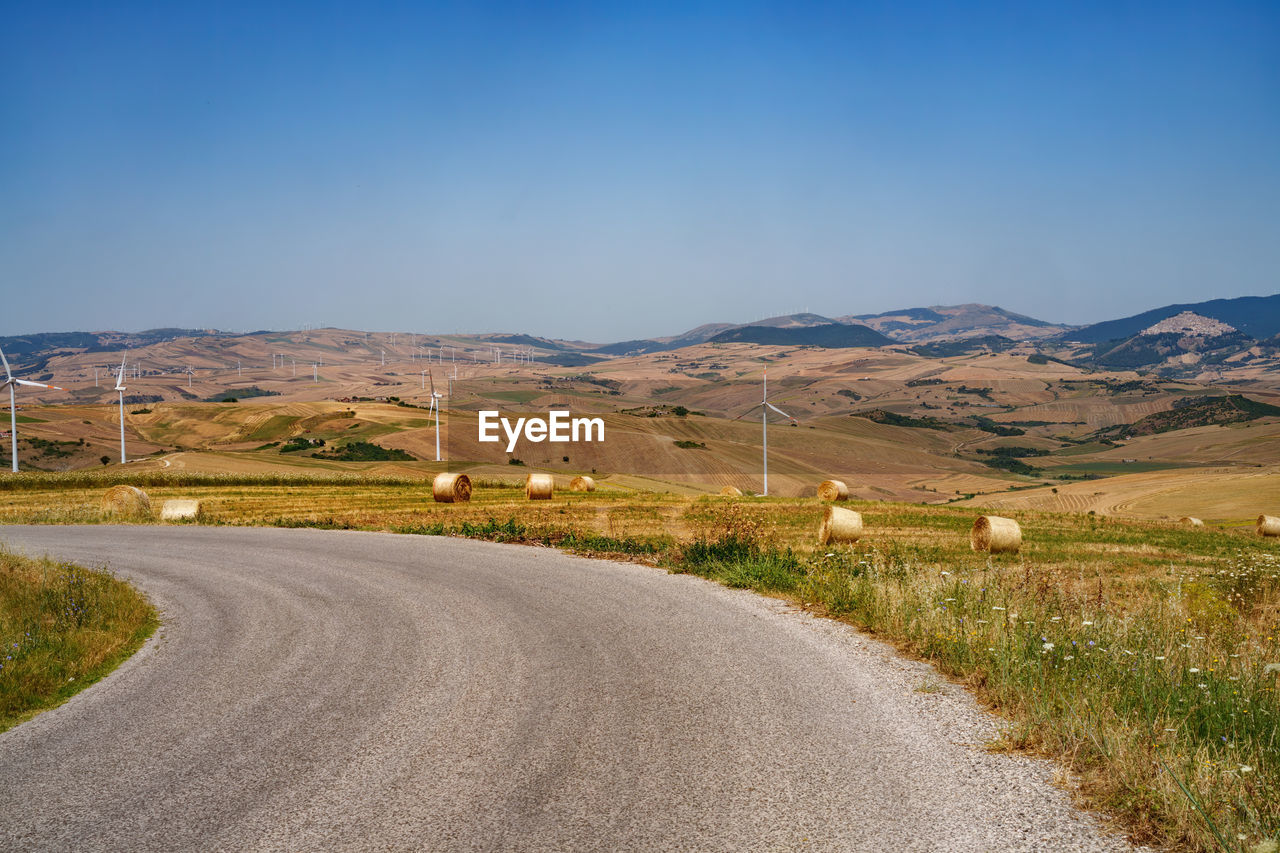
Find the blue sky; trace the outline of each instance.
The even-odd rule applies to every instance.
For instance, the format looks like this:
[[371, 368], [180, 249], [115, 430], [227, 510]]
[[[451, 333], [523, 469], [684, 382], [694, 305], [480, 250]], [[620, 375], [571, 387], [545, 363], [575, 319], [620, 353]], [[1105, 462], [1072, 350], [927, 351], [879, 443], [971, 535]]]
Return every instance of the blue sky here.
[[923, 305], [982, 301], [1053, 321], [1087, 323], [1174, 302], [1280, 292], [1280, 5], [1273, 3], [1105, 3], [235, 4], [7, 3], [0, 38], [0, 270], [6, 295], [0, 335], [52, 330], [156, 327], [293, 328], [305, 323], [401, 331], [515, 331], [600, 341], [669, 334], [710, 321], [740, 322], [802, 309], [836, 316]]

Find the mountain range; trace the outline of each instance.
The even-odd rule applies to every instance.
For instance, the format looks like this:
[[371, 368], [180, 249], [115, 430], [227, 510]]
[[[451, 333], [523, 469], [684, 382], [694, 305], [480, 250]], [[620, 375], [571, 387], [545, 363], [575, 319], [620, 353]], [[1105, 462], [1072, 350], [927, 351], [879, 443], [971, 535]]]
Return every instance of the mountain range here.
[[[1053, 323], [982, 304], [911, 308], [872, 314], [852, 314], [834, 317], [805, 313], [778, 316], [742, 324], [710, 323], [670, 336], [599, 344], [554, 340], [522, 334], [492, 334], [471, 337], [502, 346], [534, 349], [542, 362], [578, 367], [616, 356], [668, 351], [699, 344], [740, 342], [782, 346], [855, 347], [908, 346], [922, 356], [952, 355], [971, 350], [1001, 350], [1021, 346], [1078, 364], [1117, 369], [1162, 369], [1174, 374], [1212, 364], [1280, 363], [1280, 294], [1168, 305], [1123, 318], [1077, 327]], [[26, 371], [38, 370], [57, 352], [131, 349], [177, 338], [230, 337], [218, 331], [165, 328], [136, 333], [106, 332], [58, 332], [0, 338], [0, 347]]]

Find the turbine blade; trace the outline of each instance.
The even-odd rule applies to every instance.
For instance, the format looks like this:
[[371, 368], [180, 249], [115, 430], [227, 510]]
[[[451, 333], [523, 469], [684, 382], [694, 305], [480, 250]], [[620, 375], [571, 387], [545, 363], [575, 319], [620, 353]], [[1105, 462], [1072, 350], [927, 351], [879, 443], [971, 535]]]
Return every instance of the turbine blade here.
[[428, 373], [430, 383], [430, 387], [432, 398], [436, 397], [436, 392], [434, 384], [434, 377], [433, 372], [429, 368]]
[[0, 351], [0, 358], [3, 362], [3, 364], [6, 374], [6, 378], [10, 380], [13, 378], [11, 373], [9, 364], [6, 357], [4, 356], [2, 348]]
[[751, 414], [758, 409], [760, 409], [763, 404], [756, 404], [738, 416], [735, 420], [739, 420], [746, 416]]
[[66, 390], [58, 386], [51, 385], [20, 379], [13, 379], [12, 381], [16, 384], [33, 387], [58, 390]]
[[779, 414], [792, 420], [795, 420], [795, 418], [786, 413], [777, 407], [770, 403], [765, 403], [768, 407]]

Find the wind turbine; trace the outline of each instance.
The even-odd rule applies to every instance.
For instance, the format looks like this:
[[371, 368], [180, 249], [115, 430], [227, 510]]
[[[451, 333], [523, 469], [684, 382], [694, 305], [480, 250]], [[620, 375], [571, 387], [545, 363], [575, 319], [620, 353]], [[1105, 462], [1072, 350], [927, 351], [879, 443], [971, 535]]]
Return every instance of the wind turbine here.
[[8, 387], [10, 399], [11, 419], [11, 438], [12, 472], [18, 473], [18, 451], [17, 446], [15, 386], [19, 385], [58, 390], [65, 390], [58, 386], [54, 386], [36, 382], [14, 378], [11, 372], [9, 363], [0, 348], [0, 359], [3, 363], [6, 375], [5, 385]]
[[763, 496], [768, 496], [768, 466], [767, 431], [768, 411], [771, 410], [789, 419], [792, 426], [798, 425], [796, 419], [767, 401], [767, 367], [763, 373], [763, 382], [762, 401], [738, 416], [735, 420], [740, 419], [760, 408], [762, 415], [762, 427], [763, 441], [762, 445], [763, 463]]
[[428, 370], [431, 388], [431, 398], [429, 408], [429, 415], [434, 409], [435, 417], [436, 462], [441, 461], [440, 450], [440, 437], [439, 433], [440, 415], [440, 408], [439, 401], [442, 395], [435, 390], [433, 372]]
[[126, 456], [125, 437], [125, 413], [123, 401], [123, 391], [127, 389], [124, 384], [124, 380], [126, 368], [127, 352], [125, 353], [117, 377], [115, 389], [118, 393], [120, 421], [120, 459], [122, 465], [127, 462]]

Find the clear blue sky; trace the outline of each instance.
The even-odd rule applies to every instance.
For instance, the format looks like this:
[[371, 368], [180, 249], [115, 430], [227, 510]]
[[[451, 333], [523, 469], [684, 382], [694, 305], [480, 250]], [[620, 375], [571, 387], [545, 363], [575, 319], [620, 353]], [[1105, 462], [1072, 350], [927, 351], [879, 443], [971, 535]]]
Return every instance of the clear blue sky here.
[[668, 334], [708, 321], [745, 321], [801, 309], [832, 315], [978, 300], [1054, 321], [1090, 323], [1177, 301], [1280, 292], [1280, 3], [664, 3], [26, 3], [4, 0], [0, 44], [0, 335], [52, 330], [156, 327], [292, 328], [304, 323], [410, 331], [515, 331], [600, 341]]

